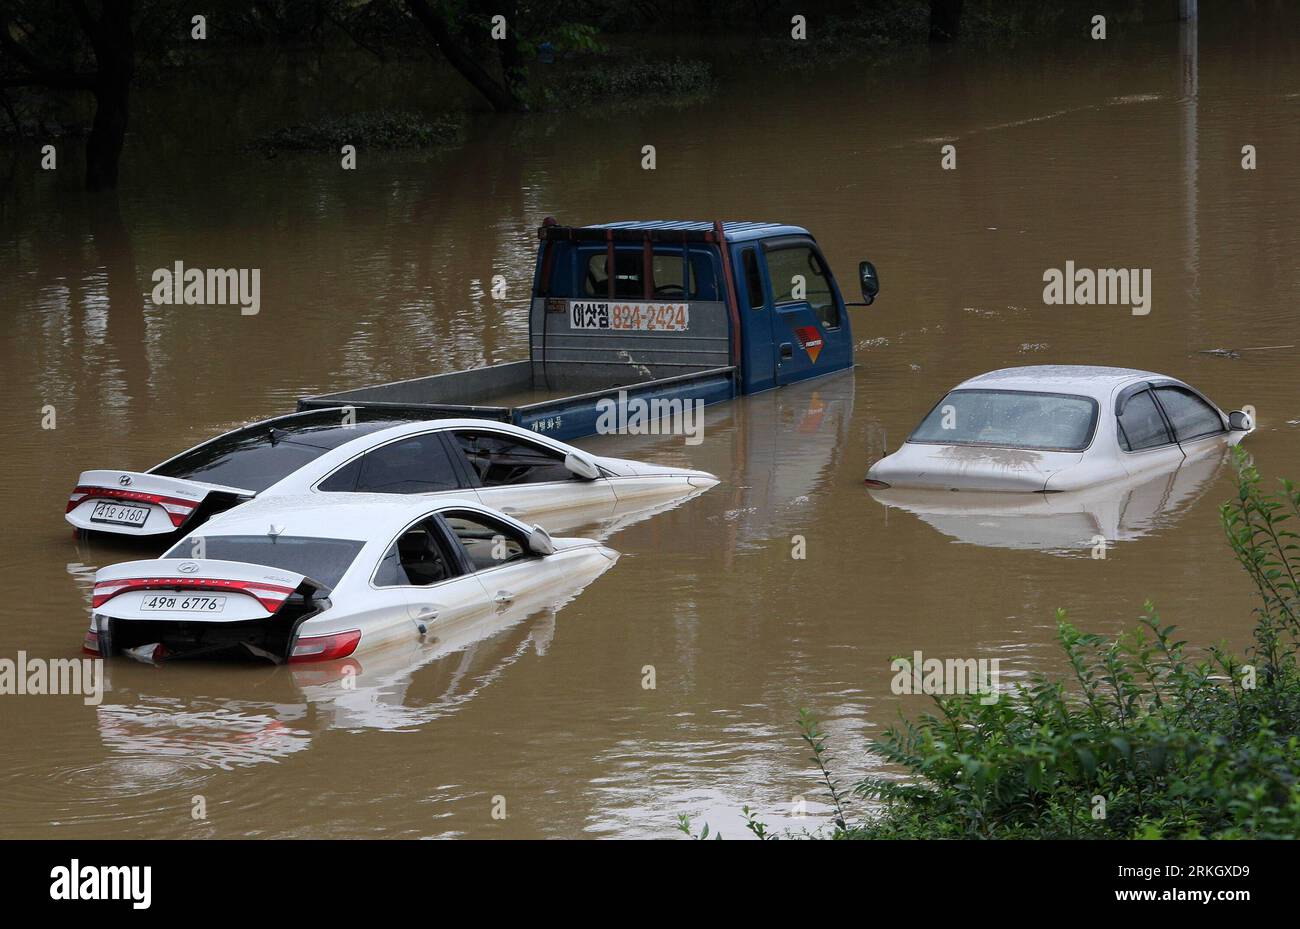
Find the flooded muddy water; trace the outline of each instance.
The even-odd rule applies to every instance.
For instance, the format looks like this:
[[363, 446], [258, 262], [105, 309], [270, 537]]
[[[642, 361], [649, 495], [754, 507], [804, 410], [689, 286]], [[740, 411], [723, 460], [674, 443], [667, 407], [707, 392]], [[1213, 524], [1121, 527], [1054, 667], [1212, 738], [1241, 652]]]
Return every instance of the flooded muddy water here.
[[[1001, 657], [1005, 679], [1058, 670], [1054, 610], [1099, 633], [1129, 627], [1147, 598], [1194, 643], [1248, 644], [1253, 593], [1223, 540], [1216, 509], [1232, 490], [1231, 466], [1214, 457], [1167, 477], [1042, 512], [874, 496], [862, 484], [867, 468], [959, 380], [999, 366], [1087, 362], [1147, 368], [1187, 380], [1228, 410], [1254, 404], [1260, 425], [1246, 445], [1266, 475], [1300, 478], [1300, 261], [1300, 71], [1294, 18], [1242, 28], [1203, 21], [1193, 73], [1175, 23], [1142, 26], [1105, 41], [995, 55], [962, 49], [872, 70], [850, 63], [789, 78], [723, 83], [711, 99], [685, 108], [476, 119], [463, 145], [432, 155], [368, 155], [346, 173], [332, 157], [248, 155], [223, 134], [246, 125], [215, 113], [167, 122], [143, 91], [116, 200], [84, 196], [73, 178], [14, 168], [0, 221], [0, 368], [8, 413], [1, 424], [5, 532], [0, 537], [0, 657], [78, 655], [94, 569], [140, 553], [73, 539], [62, 510], [80, 469], [147, 466], [237, 423], [289, 410], [298, 396], [525, 357], [536, 227], [547, 214], [573, 224], [625, 218], [725, 218], [788, 221], [811, 229], [843, 282], [865, 256], [879, 267], [884, 290], [874, 307], [852, 309], [855, 370], [708, 409], [702, 445], [671, 437], [602, 436], [576, 443], [597, 452], [708, 469], [722, 481], [707, 493], [644, 519], [610, 517], [585, 527], [623, 555], [604, 575], [399, 653], [362, 659], [353, 690], [327, 669], [111, 663], [101, 706], [70, 696], [0, 696], [0, 836], [671, 837], [679, 812], [739, 837], [746, 803], [777, 827], [814, 828], [826, 810], [794, 721], [801, 706], [823, 718], [841, 781], [882, 768], [866, 741], [899, 716], [929, 708], [928, 698], [891, 693], [891, 656]], [[191, 266], [261, 268], [261, 311], [151, 304], [150, 273], [180, 260]], [[1119, 306], [1044, 306], [1043, 272], [1066, 265], [1151, 269], [1150, 313]], [[1098, 531], [1115, 540], [1104, 561], [1091, 558], [1085, 541]], [[657, 145], [657, 170], [640, 169], [644, 144]], [[1242, 170], [1242, 145], [1256, 146], [1258, 169]], [[956, 170], [940, 169], [943, 144], [956, 146]], [[44, 406], [55, 407], [57, 428], [41, 429]], [[507, 279], [505, 298], [490, 294], [495, 274]]]

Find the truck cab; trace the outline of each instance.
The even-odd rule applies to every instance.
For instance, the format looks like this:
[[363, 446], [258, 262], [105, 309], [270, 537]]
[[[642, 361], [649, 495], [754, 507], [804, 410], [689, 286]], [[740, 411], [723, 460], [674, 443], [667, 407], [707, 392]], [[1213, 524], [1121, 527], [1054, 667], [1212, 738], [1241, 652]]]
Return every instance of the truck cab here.
[[743, 222], [624, 222], [565, 228], [549, 220], [538, 230], [541, 243], [534, 277], [530, 351], [538, 376], [563, 370], [565, 383], [588, 382], [597, 387], [617, 373], [626, 376], [629, 362], [643, 369], [648, 380], [714, 368], [735, 367], [737, 393], [749, 394], [853, 366], [851, 321], [843, 294], [813, 235], [804, 227], [773, 223]]

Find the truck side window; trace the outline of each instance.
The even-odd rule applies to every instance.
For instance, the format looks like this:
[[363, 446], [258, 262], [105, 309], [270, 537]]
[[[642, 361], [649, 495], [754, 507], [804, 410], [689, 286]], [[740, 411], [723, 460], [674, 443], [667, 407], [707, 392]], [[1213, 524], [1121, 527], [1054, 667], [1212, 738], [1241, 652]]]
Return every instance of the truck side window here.
[[755, 310], [762, 309], [766, 303], [761, 272], [759, 266], [756, 248], [746, 248], [743, 253], [743, 262], [747, 294], [749, 307]]
[[410, 494], [442, 491], [460, 487], [451, 461], [437, 433], [428, 433], [392, 442], [362, 456], [360, 473], [355, 490], [361, 492]]
[[[824, 327], [830, 329], [838, 328], [840, 324], [838, 309], [826, 270], [819, 255], [811, 246], [794, 245], [770, 250], [766, 253], [769, 276], [775, 304], [808, 302]], [[801, 277], [803, 282], [803, 299], [795, 297], [795, 289]]]
[[464, 452], [471, 466], [485, 487], [508, 486], [521, 484], [563, 481], [577, 479], [564, 465], [564, 457], [552, 450], [498, 434], [458, 431], [453, 434], [456, 442]]

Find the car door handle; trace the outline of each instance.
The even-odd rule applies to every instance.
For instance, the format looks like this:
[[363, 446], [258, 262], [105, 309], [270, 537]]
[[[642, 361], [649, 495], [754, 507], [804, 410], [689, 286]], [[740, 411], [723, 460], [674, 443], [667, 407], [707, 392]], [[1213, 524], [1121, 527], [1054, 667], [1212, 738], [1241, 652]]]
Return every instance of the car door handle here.
[[783, 360], [792, 358], [793, 354], [793, 348], [792, 343], [782, 343], [780, 346], [780, 356]]
[[419, 608], [416, 614], [416, 619], [423, 620], [431, 620], [436, 619], [439, 614], [438, 608], [431, 606]]
[[500, 605], [505, 605], [511, 603], [514, 599], [514, 594], [506, 590], [500, 590], [495, 594], [494, 601]]

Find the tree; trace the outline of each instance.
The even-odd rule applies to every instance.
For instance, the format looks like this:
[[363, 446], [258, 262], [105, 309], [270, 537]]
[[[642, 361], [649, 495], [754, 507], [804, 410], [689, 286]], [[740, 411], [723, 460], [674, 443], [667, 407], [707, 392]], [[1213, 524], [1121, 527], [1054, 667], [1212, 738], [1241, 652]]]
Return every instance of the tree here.
[[441, 4], [432, 4], [426, 0], [405, 0], [406, 8], [423, 28], [430, 42], [442, 55], [488, 102], [497, 112], [518, 112], [528, 109], [523, 97], [523, 63], [519, 40], [519, 26], [516, 2], [499, 3], [500, 13], [506, 17], [506, 38], [499, 40], [498, 54], [505, 77], [501, 81], [483, 66], [465, 35], [464, 24], [477, 24], [479, 17], [462, 16], [455, 18], [462, 28], [452, 29], [452, 18]]
[[963, 0], [930, 0], [930, 16], [929, 39], [930, 43], [949, 42], [955, 41], [960, 31], [960, 20]]
[[71, 35], [62, 25], [63, 18], [51, 1], [30, 3], [0, 2], [0, 88], [31, 86], [91, 93], [95, 101], [95, 111], [86, 149], [86, 188], [95, 191], [117, 187], [118, 165], [128, 122], [130, 89], [135, 70], [135, 44], [132, 22], [134, 0], [100, 0], [98, 16], [93, 15], [85, 0], [66, 0], [79, 31]]

